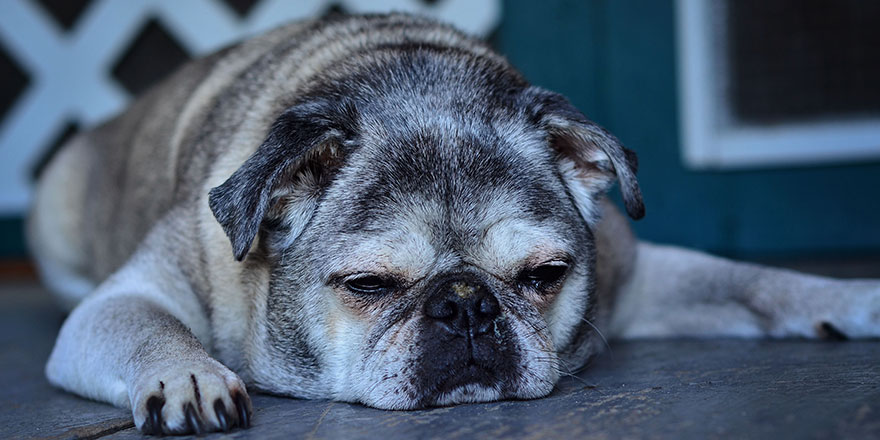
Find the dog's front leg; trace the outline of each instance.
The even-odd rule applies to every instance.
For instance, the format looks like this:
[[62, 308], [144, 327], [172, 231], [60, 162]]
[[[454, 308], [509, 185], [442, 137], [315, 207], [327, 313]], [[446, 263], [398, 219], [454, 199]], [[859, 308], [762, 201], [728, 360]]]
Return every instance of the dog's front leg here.
[[122, 269], [105, 282], [73, 311], [63, 326], [46, 368], [47, 377], [53, 384], [84, 396], [131, 408], [136, 426], [145, 433], [164, 434], [200, 433], [206, 431], [227, 430], [235, 426], [248, 427], [251, 405], [244, 384], [237, 375], [208, 355], [200, 340], [210, 341], [208, 322], [199, 301], [175, 266], [147, 249], [139, 253]]
[[839, 280], [732, 261], [681, 248], [640, 243], [635, 267], [629, 280], [622, 288], [612, 317], [612, 333], [623, 338], [678, 336], [801, 337], [828, 337], [833, 338], [880, 337], [880, 280]]

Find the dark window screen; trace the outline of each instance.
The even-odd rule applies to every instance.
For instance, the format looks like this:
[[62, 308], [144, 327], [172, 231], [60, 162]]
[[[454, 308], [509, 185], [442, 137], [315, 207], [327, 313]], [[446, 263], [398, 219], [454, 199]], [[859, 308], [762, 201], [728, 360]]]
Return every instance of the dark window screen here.
[[726, 0], [726, 20], [729, 78], [727, 94], [732, 104], [732, 115], [739, 121], [762, 124], [796, 120], [875, 115], [880, 114], [880, 1], [868, 0]]

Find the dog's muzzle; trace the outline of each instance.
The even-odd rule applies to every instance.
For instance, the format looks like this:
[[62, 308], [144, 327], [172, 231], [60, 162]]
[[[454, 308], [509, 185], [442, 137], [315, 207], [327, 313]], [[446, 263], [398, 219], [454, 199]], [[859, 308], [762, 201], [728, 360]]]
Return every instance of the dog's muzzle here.
[[444, 401], [444, 396], [466, 387], [496, 390], [487, 395], [502, 396], [519, 375], [519, 348], [496, 295], [490, 285], [482, 281], [478, 276], [468, 273], [453, 273], [433, 280], [426, 291], [427, 297], [422, 310], [422, 322], [419, 345], [421, 353], [414, 383], [422, 407]]

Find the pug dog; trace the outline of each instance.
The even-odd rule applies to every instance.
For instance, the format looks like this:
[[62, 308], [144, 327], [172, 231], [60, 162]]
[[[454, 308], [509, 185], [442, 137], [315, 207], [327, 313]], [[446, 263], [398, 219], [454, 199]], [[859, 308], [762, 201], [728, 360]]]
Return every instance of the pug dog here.
[[28, 236], [45, 283], [73, 310], [63, 325], [45, 370], [50, 383], [82, 396], [131, 408], [135, 425], [147, 434], [184, 434], [248, 427], [253, 412], [246, 387], [301, 398], [330, 398], [388, 410], [546, 396], [562, 374], [578, 371], [603, 350], [605, 337], [870, 337], [880, 335], [880, 281], [842, 281], [733, 262], [688, 250], [637, 241], [605, 191], [617, 181], [628, 215], [636, 220], [646, 213], [636, 176], [637, 156], [558, 94], [533, 86], [487, 44], [432, 20], [406, 15], [336, 17], [291, 24], [189, 64], [134, 103], [126, 113], [72, 140], [54, 159], [38, 183]]

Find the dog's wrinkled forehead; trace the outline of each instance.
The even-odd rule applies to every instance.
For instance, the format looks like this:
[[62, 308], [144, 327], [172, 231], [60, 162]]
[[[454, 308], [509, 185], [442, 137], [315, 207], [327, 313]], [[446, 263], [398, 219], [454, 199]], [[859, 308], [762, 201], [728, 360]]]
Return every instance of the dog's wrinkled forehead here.
[[[548, 164], [529, 162], [527, 155], [520, 155], [511, 147], [500, 147], [504, 140], [488, 133], [448, 134], [437, 130], [433, 132], [422, 131], [400, 138], [389, 139], [386, 143], [365, 148], [353, 156], [346, 177], [353, 179], [353, 209], [346, 214], [346, 227], [352, 229], [367, 229], [381, 227], [383, 220], [395, 206], [405, 206], [417, 200], [441, 202], [445, 217], [443, 222], [464, 226], [474, 223], [489, 208], [515, 210], [510, 215], [528, 215], [539, 221], [550, 217], [559, 202], [560, 187], [543, 172]], [[516, 149], [526, 149], [520, 145]]]
[[[380, 139], [371, 133], [361, 138], [362, 145], [351, 155], [328, 192], [318, 215], [326, 224], [328, 240], [337, 241], [330, 245], [335, 255], [359, 259], [364, 263], [381, 266], [372, 269], [418, 270], [445, 254], [453, 254], [481, 267], [500, 269], [530, 256], [541, 249], [560, 249], [571, 234], [570, 229], [580, 227], [571, 220], [577, 217], [553, 168], [552, 158], [539, 137], [529, 137], [499, 130], [490, 122], [460, 121], [466, 113], [425, 120], [414, 131], [405, 130]], [[393, 130], [373, 129], [389, 133]]]
[[[325, 196], [316, 217], [327, 238], [338, 243], [324, 243], [335, 255], [371, 254], [373, 263], [394, 265], [408, 255], [428, 259], [445, 252], [468, 257], [479, 265], [503, 255], [512, 260], [524, 258], [539, 248], [558, 249], [571, 234], [571, 229], [583, 227], [559, 177], [554, 154], [547, 146], [546, 134], [529, 122], [509, 91], [521, 86], [519, 78], [508, 71], [490, 72], [486, 66], [459, 65], [448, 61], [434, 65], [430, 56], [384, 66], [379, 74], [348, 80], [350, 97], [367, 91], [384, 90], [357, 102], [357, 120], [349, 141], [355, 145]], [[406, 76], [434, 79], [419, 86], [400, 79]], [[469, 70], [482, 69], [479, 74]]]
[[492, 205], [491, 196], [514, 195], [520, 199], [520, 207], [539, 220], [550, 216], [564, 188], [552, 178], [555, 168], [553, 154], [546, 146], [546, 133], [537, 129], [516, 101], [516, 94], [525, 85], [517, 73], [470, 59], [441, 56], [435, 53], [417, 51], [383, 60], [382, 68], [349, 78], [344, 83], [347, 88], [336, 92], [352, 98], [356, 108], [355, 129], [351, 141], [357, 145], [349, 158], [343, 178], [347, 187], [355, 190], [356, 208], [351, 211], [347, 227], [364, 228], [368, 220], [380, 218], [377, 213], [390, 205], [411, 200], [414, 196], [448, 202], [448, 215], [473, 216], [473, 207]]

